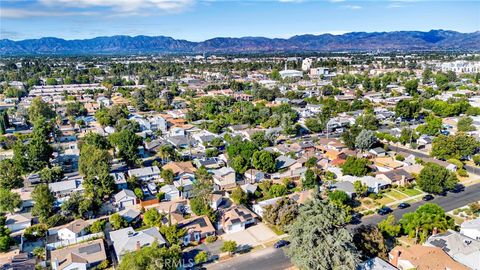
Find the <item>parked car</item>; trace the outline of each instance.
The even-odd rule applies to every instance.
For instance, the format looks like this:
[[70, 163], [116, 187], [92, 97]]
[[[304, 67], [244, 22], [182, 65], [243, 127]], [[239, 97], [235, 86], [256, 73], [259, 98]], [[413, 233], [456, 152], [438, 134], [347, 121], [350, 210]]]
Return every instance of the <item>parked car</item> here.
[[386, 215], [392, 212], [392, 209], [388, 207], [383, 207], [378, 210], [378, 214], [382, 215]]
[[402, 203], [398, 205], [399, 210], [400, 209], [404, 209], [410, 207], [410, 204], [406, 203]]
[[351, 219], [350, 223], [353, 224], [357, 224], [361, 223], [361, 218], [364, 216], [360, 213], [353, 213], [351, 217]]
[[457, 184], [452, 190], [449, 190], [454, 193], [459, 193], [463, 191], [464, 191], [465, 187], [465, 186], [461, 184]]
[[429, 201], [434, 199], [434, 196], [430, 194], [425, 195], [422, 199], [424, 201]]
[[151, 195], [150, 194], [150, 193], [147, 187], [146, 186], [142, 186], [142, 190], [145, 196]]
[[290, 243], [290, 242], [286, 240], [280, 240], [274, 244], [274, 248], [278, 248], [276, 249], [289, 245]]

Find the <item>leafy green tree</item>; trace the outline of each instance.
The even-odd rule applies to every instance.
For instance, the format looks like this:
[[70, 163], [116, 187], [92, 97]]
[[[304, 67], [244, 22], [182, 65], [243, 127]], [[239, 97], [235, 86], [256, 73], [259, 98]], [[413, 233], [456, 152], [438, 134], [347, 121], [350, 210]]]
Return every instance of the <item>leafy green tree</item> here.
[[40, 118], [48, 119], [52, 119], [55, 118], [55, 113], [49, 104], [43, 101], [41, 97], [37, 97], [32, 100], [31, 104], [28, 109], [28, 113], [29, 121], [32, 123], [36, 120]]
[[228, 252], [230, 255], [234, 253], [237, 249], [237, 243], [234, 241], [226, 240], [228, 241], [224, 241], [222, 246], [221, 249], [222, 252]]
[[100, 219], [102, 220], [98, 220], [94, 221], [90, 227], [90, 232], [92, 233], [96, 233], [103, 232], [103, 229], [104, 231], [106, 224], [106, 220], [104, 219]]
[[178, 229], [176, 225], [170, 225], [172, 226], [166, 225], [162, 225], [159, 230], [161, 234], [165, 236], [165, 238], [168, 242], [169, 243], [175, 245], [179, 245], [181, 241], [181, 239], [187, 232], [185, 228], [179, 229]]
[[161, 175], [162, 179], [168, 184], [172, 184], [174, 179], [174, 172], [170, 169], [165, 169], [167, 170], [162, 170]]
[[248, 197], [246, 193], [244, 192], [242, 188], [238, 186], [237, 188], [233, 190], [231, 195], [230, 197], [234, 203], [238, 205], [241, 204], [246, 204], [248, 201]]
[[419, 133], [433, 136], [439, 134], [442, 127], [442, 122], [441, 118], [437, 117], [432, 114], [428, 116], [425, 118], [426, 123], [417, 127], [417, 130]]
[[156, 241], [150, 246], [144, 247], [139, 250], [132, 252], [128, 253], [122, 257], [122, 259], [118, 267], [119, 270], [128, 270], [139, 269], [152, 270], [157, 269], [172, 270], [176, 270], [179, 263], [181, 259], [181, 250], [178, 245], [174, 245], [168, 248], [166, 247], [160, 247]]
[[376, 143], [377, 139], [374, 132], [370, 130], [362, 130], [358, 135], [355, 140], [355, 143], [356, 147], [363, 151], [370, 149], [375, 143]]
[[272, 142], [263, 131], [252, 133], [251, 140], [259, 149], [271, 146], [273, 144]]
[[103, 136], [97, 133], [92, 132], [88, 132], [82, 139], [81, 144], [81, 146], [86, 145], [94, 146], [95, 148], [99, 149], [106, 150], [110, 148], [110, 145], [106, 137]]
[[415, 142], [418, 138], [418, 136], [414, 130], [407, 128], [403, 128], [405, 129], [402, 129], [399, 140], [403, 145], [406, 145], [408, 143]]
[[453, 189], [458, 182], [456, 175], [448, 170], [446, 168], [435, 163], [427, 163], [424, 167], [420, 172], [416, 181], [418, 185], [423, 191], [431, 193], [440, 193], [445, 190]]
[[2, 214], [0, 214], [0, 251], [3, 252], [7, 252], [14, 243], [13, 239], [10, 236], [10, 231], [6, 226], [6, 217]]
[[475, 165], [479, 166], [480, 164], [480, 154], [477, 154], [472, 157], [472, 158], [475, 164]]
[[368, 186], [364, 185], [361, 181], [358, 180], [354, 182], [354, 189], [356, 194], [362, 197], [365, 196], [368, 191]]
[[22, 201], [19, 194], [12, 192], [8, 189], [0, 188], [0, 213], [7, 212], [14, 213], [15, 209], [20, 208], [22, 205]]
[[41, 182], [47, 183], [58, 182], [62, 180], [64, 176], [64, 174], [62, 168], [59, 166], [55, 166], [51, 168], [46, 167], [39, 172], [40, 178], [43, 181]]
[[309, 168], [313, 168], [317, 166], [317, 164], [318, 158], [314, 156], [312, 157], [311, 157], [305, 162], [305, 166]]
[[133, 166], [138, 158], [139, 158], [138, 153], [138, 148], [143, 142], [142, 138], [137, 135], [131, 130], [124, 130], [122, 131], [116, 132], [110, 135], [109, 138], [110, 143], [117, 148], [119, 152], [119, 156], [126, 162], [128, 166]]
[[353, 241], [358, 250], [360, 251], [365, 259], [369, 258], [378, 257], [384, 259], [388, 259], [388, 251], [385, 238], [377, 226], [373, 225], [362, 225], [355, 229], [353, 236]]
[[395, 110], [395, 114], [399, 117], [409, 119], [417, 117], [421, 109], [419, 102], [415, 100], [410, 100], [404, 99], [399, 101], [396, 105]]
[[350, 201], [350, 196], [349, 198], [348, 194], [343, 191], [338, 190], [334, 190], [334, 191], [329, 193], [328, 196], [329, 200], [335, 204], [341, 206], [348, 205]]
[[275, 158], [273, 154], [267, 151], [261, 150], [263, 151], [258, 151], [253, 154], [252, 161], [252, 166], [257, 169], [269, 173], [274, 172], [276, 167]]
[[196, 264], [201, 264], [207, 261], [208, 259], [208, 255], [206, 251], [201, 251], [195, 255], [194, 259]]
[[467, 116], [463, 116], [465, 117], [460, 118], [457, 124], [457, 130], [461, 132], [467, 132], [476, 130], [476, 128], [472, 125], [473, 123], [473, 119]]
[[127, 221], [121, 216], [117, 213], [114, 214], [109, 217], [109, 221], [111, 225], [114, 230], [118, 230], [127, 227], [128, 225]]
[[356, 121], [356, 125], [357, 125], [362, 128], [362, 132], [364, 130], [377, 130], [379, 125], [379, 123], [375, 116], [374, 115], [370, 113], [367, 113], [357, 117]]
[[68, 116], [78, 117], [87, 115], [87, 111], [81, 102], [69, 102], [71, 103], [67, 103], [66, 108], [65, 114]]
[[249, 166], [249, 161], [243, 157], [241, 156], [236, 156], [231, 160], [230, 165], [238, 174], [244, 174], [248, 168]]
[[410, 80], [405, 82], [404, 86], [407, 93], [411, 96], [416, 96], [414, 95], [418, 94], [418, 80], [414, 79], [415, 80]]
[[291, 258], [292, 262], [301, 269], [354, 269], [359, 261], [359, 254], [352, 241], [352, 236], [345, 226], [347, 222], [347, 214], [339, 207], [322, 200], [320, 196], [316, 195], [312, 200], [310, 200], [300, 207], [299, 214], [295, 221], [287, 229], [290, 236], [291, 243], [286, 251], [287, 256]]
[[477, 149], [479, 148], [480, 144], [474, 137], [462, 133], [458, 133], [460, 134], [450, 135], [451, 136], [440, 135], [432, 141], [432, 146], [431, 155], [440, 159], [460, 159], [467, 158], [474, 154]]
[[288, 191], [286, 186], [282, 184], [273, 184], [270, 188], [268, 192], [271, 198], [272, 197], [278, 197], [286, 195]]
[[23, 180], [21, 176], [21, 172], [22, 172], [19, 167], [15, 165], [13, 161], [10, 159], [2, 159], [4, 160], [0, 160], [0, 188], [3, 188], [9, 190], [14, 188], [18, 188], [23, 186]]
[[310, 189], [314, 188], [317, 184], [317, 176], [312, 169], [307, 169], [304, 175], [301, 179], [302, 183], [302, 187], [305, 189]]
[[81, 148], [79, 160], [79, 172], [85, 176], [94, 177], [102, 174], [109, 173], [110, 169], [110, 163], [111, 157], [107, 150], [104, 150], [97, 148], [93, 145], [85, 144]]
[[394, 215], [388, 215], [386, 219], [382, 220], [378, 225], [378, 228], [387, 235], [391, 237], [395, 237], [399, 235], [401, 231], [401, 225], [396, 223]]
[[424, 242], [432, 232], [434, 228], [437, 228], [440, 232], [455, 228], [454, 227], [454, 220], [446, 215], [442, 207], [438, 205], [432, 203], [428, 203], [421, 206], [414, 212], [407, 213], [403, 215], [399, 222], [401, 224], [403, 231], [407, 234], [412, 238], [418, 239], [422, 242]]
[[279, 200], [273, 204], [267, 205], [264, 209], [263, 215], [262, 217], [267, 223], [278, 226], [283, 229], [284, 229], [294, 221], [298, 214], [298, 204], [292, 200], [286, 197], [284, 197]]
[[161, 222], [162, 217], [156, 208], [152, 208], [144, 212], [143, 219], [143, 223], [147, 226], [151, 227], [158, 226], [162, 223]]
[[34, 202], [34, 205], [32, 211], [32, 215], [38, 217], [39, 221], [43, 223], [50, 217], [54, 214], [54, 207], [55, 197], [49, 188], [47, 184], [40, 184], [36, 186], [31, 195]]
[[351, 156], [349, 156], [341, 167], [342, 169], [343, 174], [348, 175], [358, 176], [359, 177], [364, 176], [368, 174], [370, 170], [368, 166], [370, 162], [366, 159], [362, 158], [358, 158]]

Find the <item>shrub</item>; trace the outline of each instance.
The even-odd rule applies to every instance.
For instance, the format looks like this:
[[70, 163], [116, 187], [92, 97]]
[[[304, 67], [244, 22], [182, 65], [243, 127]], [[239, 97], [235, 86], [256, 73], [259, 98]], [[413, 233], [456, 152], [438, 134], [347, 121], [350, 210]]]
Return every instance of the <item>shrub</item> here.
[[458, 171], [457, 169], [457, 174], [462, 177], [467, 177], [469, 176], [468, 172], [464, 169], [459, 169]]
[[208, 243], [212, 243], [216, 241], [217, 240], [217, 236], [213, 235], [209, 236], [207, 236], [205, 240], [207, 244]]

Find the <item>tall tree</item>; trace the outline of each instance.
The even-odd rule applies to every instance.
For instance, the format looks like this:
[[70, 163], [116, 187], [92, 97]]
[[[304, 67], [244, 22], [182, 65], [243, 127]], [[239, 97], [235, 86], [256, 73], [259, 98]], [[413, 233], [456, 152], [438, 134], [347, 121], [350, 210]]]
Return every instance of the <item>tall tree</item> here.
[[346, 213], [340, 208], [321, 199], [318, 193], [314, 198], [300, 207], [299, 215], [292, 225], [288, 227], [291, 243], [286, 252], [296, 266], [302, 269], [354, 269], [359, 261], [359, 254], [352, 241], [353, 239], [349, 231], [345, 228], [346, 220]]
[[131, 130], [125, 130], [113, 133], [109, 138], [110, 143], [118, 149], [119, 155], [129, 166], [133, 166], [138, 158], [139, 158], [138, 153], [138, 147], [143, 143], [142, 138], [137, 135]]
[[23, 180], [22, 175], [21, 177], [22, 172], [18, 166], [10, 159], [5, 159], [0, 161], [0, 188], [8, 189], [9, 190], [13, 188], [18, 188], [23, 186]]
[[458, 182], [456, 175], [445, 168], [435, 163], [427, 163], [421, 171], [417, 178], [417, 184], [423, 191], [431, 193], [440, 193], [446, 190], [453, 189]]
[[32, 123], [39, 118], [52, 119], [55, 117], [55, 113], [49, 104], [43, 101], [41, 97], [37, 97], [32, 100], [32, 102], [28, 109], [28, 113], [29, 121]]
[[51, 217], [54, 213], [54, 206], [55, 198], [53, 194], [50, 190], [47, 184], [40, 184], [36, 186], [31, 195], [34, 202], [35, 202], [32, 211], [32, 215], [37, 216], [40, 222], [45, 223], [49, 217]]
[[388, 256], [388, 251], [385, 240], [381, 232], [376, 225], [362, 225], [354, 230], [353, 241], [358, 250], [360, 251], [365, 259], [370, 258], [377, 257], [377, 256], [387, 260]]
[[19, 194], [12, 192], [8, 189], [0, 188], [0, 213], [7, 212], [14, 213], [15, 209], [20, 208], [22, 204], [22, 201]]

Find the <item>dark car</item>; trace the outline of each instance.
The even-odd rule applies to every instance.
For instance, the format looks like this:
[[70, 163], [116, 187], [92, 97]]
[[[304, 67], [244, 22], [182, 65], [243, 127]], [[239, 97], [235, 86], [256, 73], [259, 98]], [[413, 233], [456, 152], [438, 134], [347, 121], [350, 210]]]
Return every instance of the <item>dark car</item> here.
[[464, 191], [465, 187], [465, 186], [461, 184], [457, 184], [452, 190], [449, 190], [453, 193], [459, 193]]
[[410, 204], [406, 203], [400, 203], [398, 206], [399, 209], [404, 209], [410, 207]]
[[280, 240], [274, 244], [274, 248], [278, 248], [277, 249], [288, 245], [289, 243], [290, 245], [290, 242], [286, 240]]
[[361, 223], [361, 218], [364, 216], [360, 213], [353, 213], [351, 217], [351, 219], [350, 223], [353, 224], [357, 224]]
[[429, 201], [434, 199], [434, 196], [429, 194], [425, 195], [422, 199], [424, 201]]
[[392, 212], [392, 209], [388, 207], [383, 207], [378, 210], [378, 214], [382, 215], [386, 215]]

